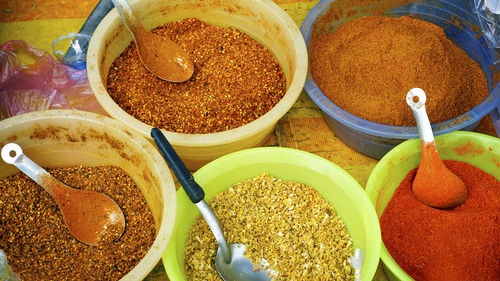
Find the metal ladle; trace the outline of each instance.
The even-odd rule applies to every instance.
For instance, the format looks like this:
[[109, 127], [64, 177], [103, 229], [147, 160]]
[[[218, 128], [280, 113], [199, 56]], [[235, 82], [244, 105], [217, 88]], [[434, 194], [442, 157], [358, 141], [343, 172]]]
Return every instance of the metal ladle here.
[[271, 280], [272, 270], [254, 270], [254, 266], [250, 259], [245, 258], [244, 254], [245, 250], [245, 245], [241, 244], [229, 244], [227, 243], [216, 216], [204, 199], [205, 194], [203, 190], [195, 181], [191, 174], [161, 131], [156, 128], [152, 128], [151, 135], [163, 156], [181, 184], [191, 201], [196, 204], [209, 226], [217, 241], [219, 247], [217, 252], [215, 261], [216, 267], [221, 277], [226, 281], [233, 280], [238, 280], [242, 281], [251, 280]]
[[110, 198], [103, 194], [97, 192], [75, 189], [66, 185], [59, 181], [44, 169], [23, 154], [22, 148], [17, 143], [8, 143], [2, 148], [1, 153], [2, 158], [6, 163], [14, 165], [26, 175], [46, 190], [55, 200], [63, 216], [64, 221], [68, 229], [73, 236], [82, 242], [89, 245], [96, 245], [101, 241], [105, 242], [119, 239], [122, 235], [125, 229], [125, 218], [119, 206]]
[[427, 205], [436, 208], [444, 209], [456, 207], [465, 201], [467, 197], [467, 188], [461, 179], [449, 170], [442, 161], [438, 153], [429, 119], [425, 109], [426, 96], [424, 91], [419, 88], [413, 88], [407, 94], [406, 101], [412, 110], [417, 123], [417, 127], [422, 147], [421, 160], [412, 187], [412, 191], [414, 195], [418, 200]]
[[188, 54], [174, 42], [168, 38], [164, 38], [145, 29], [134, 15], [126, 0], [111, 0], [118, 12], [120, 17], [127, 28], [133, 35], [140, 58], [145, 67], [152, 73], [161, 79], [173, 82], [182, 82], [190, 79], [194, 71], [194, 66]]

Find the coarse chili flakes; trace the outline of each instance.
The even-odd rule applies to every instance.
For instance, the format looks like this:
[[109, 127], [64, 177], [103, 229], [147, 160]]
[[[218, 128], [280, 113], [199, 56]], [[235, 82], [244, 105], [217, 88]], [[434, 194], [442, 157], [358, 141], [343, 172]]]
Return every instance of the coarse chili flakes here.
[[107, 78], [107, 90], [114, 101], [123, 109], [138, 120], [153, 126], [180, 133], [196, 134], [220, 132], [244, 125], [262, 116], [278, 103], [286, 92], [286, 81], [283, 71], [272, 53], [248, 35], [230, 27], [221, 28], [207, 24], [195, 18], [189, 18], [170, 23], [154, 28], [152, 32], [171, 39], [187, 51], [195, 66], [194, 74], [187, 82], [175, 83], [162, 80], [151, 73], [142, 65], [134, 43], [130, 44], [111, 65]]
[[89, 167], [75, 166], [66, 168], [52, 168], [47, 170], [58, 179], [68, 185], [76, 188], [101, 192], [112, 198], [121, 207], [126, 219], [126, 230], [119, 240], [93, 246], [89, 246], [77, 240], [68, 231], [55, 201], [44, 189], [22, 173], [0, 179], [0, 248], [5, 251], [13, 271], [19, 274], [23, 280], [119, 280], [141, 261], [152, 245], [156, 236], [155, 222], [142, 193], [130, 177], [119, 167]]

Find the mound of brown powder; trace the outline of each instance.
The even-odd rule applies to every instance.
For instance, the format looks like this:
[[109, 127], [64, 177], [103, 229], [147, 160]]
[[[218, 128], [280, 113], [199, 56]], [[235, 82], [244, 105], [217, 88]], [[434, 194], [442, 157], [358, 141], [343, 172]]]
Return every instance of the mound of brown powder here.
[[451, 41], [446, 36], [441, 28], [429, 22], [408, 17], [393, 18], [378, 16], [366, 16], [342, 24], [337, 30], [324, 35], [319, 35], [311, 39], [310, 72], [315, 82], [325, 95], [337, 105], [350, 113], [373, 122], [398, 126], [415, 126], [413, 114], [405, 100], [408, 90], [417, 87], [422, 88], [427, 94], [426, 109], [431, 123], [446, 121], [461, 115], [479, 104], [488, 95], [487, 84], [479, 65]]

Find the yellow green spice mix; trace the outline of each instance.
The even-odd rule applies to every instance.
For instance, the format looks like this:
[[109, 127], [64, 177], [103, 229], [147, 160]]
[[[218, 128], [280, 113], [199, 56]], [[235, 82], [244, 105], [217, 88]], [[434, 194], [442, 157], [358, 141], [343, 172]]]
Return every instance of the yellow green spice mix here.
[[[246, 255], [257, 266], [264, 257], [269, 264], [270, 269], [274, 270], [278, 280], [354, 280], [354, 271], [347, 259], [353, 255], [352, 242], [345, 225], [336, 213], [333, 207], [312, 188], [302, 183], [284, 181], [266, 174], [263, 174], [252, 179], [242, 181], [213, 197], [209, 203], [220, 222], [228, 243], [239, 243], [247, 245]], [[203, 217], [199, 215], [190, 231], [185, 252], [185, 262], [184, 269], [189, 280], [221, 280], [216, 270], [215, 261], [217, 243]]]

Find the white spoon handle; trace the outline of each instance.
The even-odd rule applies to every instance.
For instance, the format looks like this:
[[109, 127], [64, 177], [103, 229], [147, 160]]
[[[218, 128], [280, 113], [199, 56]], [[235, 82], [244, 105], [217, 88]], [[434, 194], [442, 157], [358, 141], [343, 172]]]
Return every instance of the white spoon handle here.
[[415, 118], [420, 139], [427, 143], [434, 142], [434, 137], [428, 116], [425, 109], [426, 95], [422, 89], [418, 88], [413, 88], [407, 93], [406, 100], [408, 104], [412, 110]]
[[26, 175], [38, 184], [45, 188], [48, 191], [46, 187], [42, 183], [41, 176], [49, 174], [47, 171], [34, 162], [23, 153], [22, 148], [18, 144], [14, 143], [7, 143], [2, 149], [1, 154], [2, 158], [6, 163], [14, 165]]
[[131, 8], [126, 0], [111, 0], [116, 8], [119, 15], [125, 25], [129, 30], [132, 34], [142, 26], [135, 16]]

